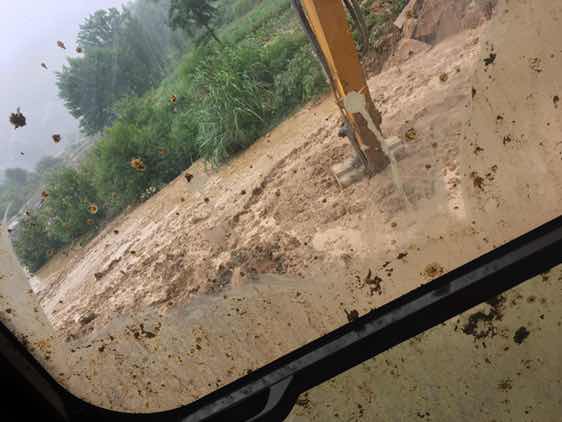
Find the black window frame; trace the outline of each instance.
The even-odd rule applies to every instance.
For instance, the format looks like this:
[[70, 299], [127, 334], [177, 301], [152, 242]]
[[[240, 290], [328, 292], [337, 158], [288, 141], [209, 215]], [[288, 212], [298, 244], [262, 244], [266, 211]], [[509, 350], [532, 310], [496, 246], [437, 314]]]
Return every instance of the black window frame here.
[[87, 421], [189, 421], [281, 421], [288, 416], [300, 394], [385, 351], [464, 312], [472, 307], [489, 300], [562, 263], [562, 216], [553, 220], [426, 284], [300, 348], [248, 375], [188, 405], [166, 412], [147, 414], [127, 414], [100, 408], [79, 399], [59, 385], [5, 326], [0, 323], [0, 358], [1, 384], [15, 391], [23, 391], [48, 420]]

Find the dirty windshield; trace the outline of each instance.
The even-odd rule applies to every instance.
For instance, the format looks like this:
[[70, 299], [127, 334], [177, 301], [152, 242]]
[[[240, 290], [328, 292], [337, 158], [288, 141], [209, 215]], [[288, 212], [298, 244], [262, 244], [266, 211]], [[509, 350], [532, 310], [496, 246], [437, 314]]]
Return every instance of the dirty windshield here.
[[535, 421], [556, 422], [560, 420], [562, 405], [559, 385], [562, 381], [562, 366], [559, 355], [562, 344], [560, 334], [560, 312], [562, 267], [558, 266], [547, 273], [539, 275], [523, 284], [407, 341], [300, 396], [287, 422], [358, 421]]
[[99, 406], [119, 411], [154, 412], [186, 405], [562, 214], [561, 2], [545, 0], [345, 0], [20, 0], [4, 10], [0, 27], [0, 213], [3, 219], [0, 252], [0, 318], [58, 381], [76, 395]]

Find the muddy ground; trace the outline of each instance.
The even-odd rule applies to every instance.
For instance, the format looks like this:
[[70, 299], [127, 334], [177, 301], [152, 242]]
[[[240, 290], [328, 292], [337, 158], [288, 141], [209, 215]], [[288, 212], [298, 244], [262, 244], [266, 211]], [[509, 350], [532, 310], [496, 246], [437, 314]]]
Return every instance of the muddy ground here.
[[[330, 96], [306, 107], [226, 165], [214, 171], [199, 163], [186, 171], [194, 176], [189, 183], [183, 174], [148, 201], [118, 218], [86, 246], [56, 257], [32, 280], [40, 303], [67, 352], [66, 367], [56, 372], [57, 378], [77, 394], [100, 405], [127, 411], [157, 411], [188, 403], [346, 323], [352, 310], [361, 315], [480, 255], [562, 212], [558, 194], [562, 173], [553, 163], [558, 140], [541, 131], [559, 131], [561, 123], [551, 99], [536, 99], [555, 85], [559, 51], [541, 51], [539, 64], [524, 57], [519, 80], [511, 69], [515, 43], [507, 28], [529, 17], [500, 2], [501, 24], [495, 32], [487, 25], [449, 37], [437, 45], [420, 48], [369, 80], [369, 88], [383, 116], [383, 133], [404, 139], [397, 164], [407, 199], [400, 195], [389, 169], [342, 191], [330, 174], [329, 167], [352, 155], [351, 147], [337, 136], [340, 115]], [[523, 32], [516, 47], [537, 52], [531, 41], [555, 34], [546, 30], [539, 36]], [[549, 120], [539, 130], [528, 114]], [[535, 90], [535, 100], [517, 101], [530, 95], [529, 86]], [[533, 156], [535, 165], [521, 165], [523, 158]], [[529, 77], [543, 78], [533, 86]], [[560, 16], [555, 7], [549, 16]], [[541, 140], [528, 137], [539, 132]], [[519, 178], [520, 167], [528, 173]]]
[[[464, 33], [370, 80], [369, 87], [384, 117], [383, 132], [405, 137], [405, 132], [414, 127], [416, 138], [407, 142], [398, 165], [410, 207], [399, 194], [389, 170], [341, 191], [328, 169], [352, 154], [351, 147], [336, 136], [340, 117], [331, 97], [301, 111], [244, 153], [216, 171], [207, 171], [200, 165], [187, 171], [194, 176], [189, 184], [183, 175], [148, 201], [113, 223], [84, 248], [72, 251], [69, 257], [59, 256], [38, 273], [41, 303], [56, 330], [67, 338], [71, 347], [99, 347], [100, 338], [107, 338], [119, 325], [131, 341], [138, 340], [140, 323], [152, 334], [160, 326], [156, 339], [140, 339], [171, 348], [166, 338], [181, 337], [182, 347], [194, 353], [180, 358], [199, 362], [181, 377], [191, 397], [197, 397], [310, 341], [347, 322], [346, 311], [364, 313], [491, 249], [470, 221], [461, 197], [459, 154], [464, 120], [471, 101], [471, 78], [479, 55], [478, 32]], [[124, 322], [148, 313], [155, 322]], [[377, 287], [365, 281], [370, 269], [377, 281]], [[104, 348], [105, 363], [114, 359], [109, 346]], [[144, 390], [141, 401], [152, 409], [156, 400], [146, 399]], [[156, 356], [163, 366], [169, 366], [167, 355]], [[444, 83], [439, 76], [446, 72], [450, 76]], [[154, 383], [155, 374], [142, 377]], [[463, 249], [451, 248], [462, 240]], [[224, 352], [232, 356], [224, 363]]]
[[[42, 304], [57, 329], [80, 334], [94, 330], [118, 314], [136, 312], [150, 307], [164, 312], [178, 304], [187, 304], [195, 297], [208, 294], [215, 295], [258, 279], [260, 274], [281, 274], [296, 280], [324, 276], [327, 268], [347, 279], [366, 275], [373, 262], [397, 262], [382, 273], [385, 279], [397, 278], [394, 267], [416, 267], [402, 264], [415, 262], [417, 250], [411, 243], [421, 234], [450, 233], [443, 224], [471, 229], [462, 209], [455, 209], [455, 178], [461, 173], [457, 161], [463, 121], [471, 99], [469, 80], [479, 51], [478, 33], [469, 33], [450, 40], [431, 51], [372, 79], [369, 86], [384, 117], [383, 131], [406, 139], [405, 132], [413, 127], [416, 133], [415, 139], [406, 141], [399, 163], [400, 174], [411, 209], [398, 192], [388, 169], [383, 173], [342, 190], [330, 173], [330, 166], [351, 156], [351, 147], [336, 136], [340, 118], [332, 98], [326, 98], [298, 113], [234, 160], [216, 171], [206, 170], [200, 164], [186, 171], [194, 176], [190, 183], [183, 175], [144, 204], [115, 221], [85, 247], [73, 250], [68, 257], [59, 256], [39, 273]], [[426, 281], [421, 266], [404, 278]], [[93, 311], [97, 316], [90, 324], [83, 324], [78, 320]], [[426, 230], [436, 217], [442, 219], [437, 230]], [[445, 72], [451, 76], [444, 83], [439, 77]], [[451, 265], [448, 259], [438, 264], [448, 269]]]

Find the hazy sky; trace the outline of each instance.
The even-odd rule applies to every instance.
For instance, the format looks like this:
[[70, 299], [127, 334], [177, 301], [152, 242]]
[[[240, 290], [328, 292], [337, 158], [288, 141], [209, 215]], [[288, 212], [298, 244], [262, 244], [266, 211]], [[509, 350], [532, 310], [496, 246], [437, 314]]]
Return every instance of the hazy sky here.
[[[118, 6], [129, 2], [125, 0], [18, 0], [3, 5], [0, 17], [0, 107], [0, 169], [19, 166], [29, 168], [33, 167], [38, 159], [46, 155], [55, 155], [61, 151], [65, 142], [57, 145], [50, 140], [53, 133], [77, 134], [77, 123], [66, 111], [57, 94], [55, 71], [59, 70], [66, 61], [66, 56], [75, 55], [75, 42], [80, 24], [85, 17], [99, 9]], [[9, 113], [15, 111], [18, 105], [26, 116], [28, 125], [15, 131], [8, 121]], [[59, 49], [56, 44], [57, 40], [65, 41], [67, 50]], [[41, 62], [48, 64], [49, 70], [41, 69]]]

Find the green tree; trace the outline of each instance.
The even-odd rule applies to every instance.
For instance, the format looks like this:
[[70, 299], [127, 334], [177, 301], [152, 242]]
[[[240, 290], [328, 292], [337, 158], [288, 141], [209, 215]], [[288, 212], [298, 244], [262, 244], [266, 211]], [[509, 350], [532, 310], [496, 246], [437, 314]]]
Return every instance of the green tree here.
[[172, 0], [170, 5], [169, 16], [170, 24], [172, 28], [181, 28], [192, 36], [197, 28], [204, 28], [216, 41], [220, 43], [220, 41], [212, 27], [212, 23], [217, 15], [217, 8], [214, 4], [214, 0]]
[[[147, 30], [147, 26], [136, 17], [132, 15], [127, 21], [120, 34], [119, 45], [117, 49], [117, 65], [121, 82], [130, 88], [125, 94], [139, 96], [143, 94], [151, 88], [157, 86], [165, 74], [167, 61], [166, 55], [168, 46], [165, 39], [161, 38], [157, 33]], [[161, 32], [165, 32], [166, 27], [162, 27]]]
[[62, 72], [57, 73], [57, 84], [59, 91], [59, 95], [64, 101], [66, 107], [72, 116], [80, 120], [80, 125], [85, 134], [92, 135], [98, 132], [111, 123], [113, 116], [111, 107], [118, 97], [120, 91], [128, 89], [126, 87], [120, 86], [117, 79], [118, 70], [114, 65], [115, 52], [109, 49], [89, 49], [83, 58], [68, 58], [68, 65], [63, 66]]
[[115, 8], [111, 8], [106, 10], [99, 10], [85, 19], [84, 23], [80, 25], [80, 30], [78, 36], [78, 45], [84, 49], [91, 48], [109, 48], [114, 46], [118, 39], [118, 34], [125, 21], [130, 15], [126, 8], [121, 13]]
[[155, 42], [162, 51], [172, 50], [174, 53], [183, 55], [189, 42], [185, 32], [181, 30], [173, 30], [169, 24], [169, 12], [171, 0], [162, 0], [158, 1], [152, 0], [138, 0], [131, 5], [131, 12], [138, 20], [146, 32], [153, 38]]
[[45, 220], [37, 213], [33, 213], [24, 218], [18, 225], [16, 229], [16, 238], [14, 242], [14, 250], [21, 261], [31, 272], [35, 272], [41, 268], [48, 260], [51, 255], [62, 246], [61, 242], [54, 239], [50, 236], [47, 230]]
[[[68, 243], [94, 229], [98, 226], [104, 215], [96, 190], [88, 177], [78, 170], [70, 168], [62, 168], [48, 176], [46, 190], [49, 195], [41, 210], [46, 222], [46, 229], [50, 237], [62, 243]], [[96, 205], [97, 209], [90, 209], [91, 205]]]
[[113, 109], [114, 104], [121, 98], [132, 95], [140, 96], [159, 82], [165, 74], [167, 56], [166, 47], [161, 39], [145, 29], [142, 23], [125, 8], [121, 13], [115, 9], [102, 11], [90, 16], [82, 27], [78, 42], [88, 46], [81, 57], [69, 58], [68, 63], [57, 75], [59, 94], [71, 114], [80, 121], [82, 130], [89, 135], [93, 135], [111, 124], [116, 116]]

